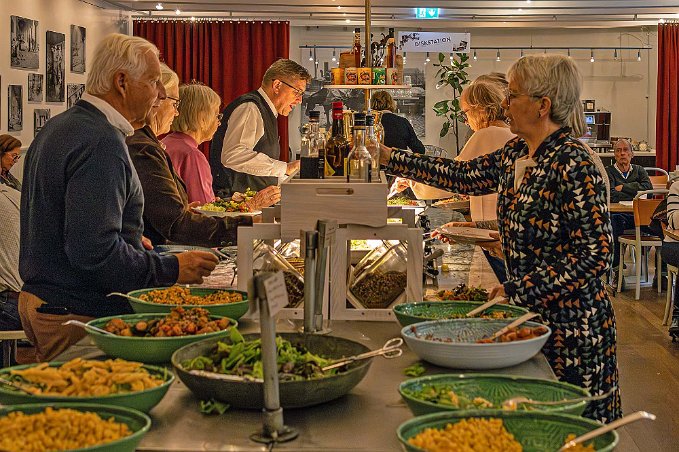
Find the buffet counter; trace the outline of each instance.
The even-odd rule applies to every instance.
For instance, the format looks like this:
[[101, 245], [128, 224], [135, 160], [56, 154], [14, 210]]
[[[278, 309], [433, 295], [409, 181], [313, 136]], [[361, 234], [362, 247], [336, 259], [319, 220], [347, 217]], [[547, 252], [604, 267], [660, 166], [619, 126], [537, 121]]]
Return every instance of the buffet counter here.
[[[418, 361], [418, 357], [404, 345], [402, 357], [394, 359], [374, 358], [367, 375], [349, 394], [332, 402], [308, 408], [284, 410], [285, 424], [299, 430], [299, 437], [294, 441], [275, 445], [274, 450], [317, 451], [396, 451], [401, 449], [396, 434], [397, 426], [414, 416], [401, 400], [397, 387], [405, 378], [404, 369]], [[153, 423], [150, 432], [145, 436], [137, 451], [259, 451], [272, 450], [249, 439], [249, 435], [262, 428], [262, 420], [260, 411], [230, 409], [222, 416], [209, 416], [199, 413], [198, 401], [182, 382], [176, 381], [164, 399], [150, 413]], [[372, 349], [380, 348], [388, 339], [399, 336], [401, 328], [397, 322], [331, 321], [331, 334], [360, 342]], [[485, 372], [541, 378], [556, 379], [543, 355], [539, 355], [518, 366]], [[70, 359], [77, 356], [90, 358], [103, 355], [96, 347], [80, 343], [72, 347], [60, 357], [59, 361]], [[298, 331], [302, 323], [289, 320], [277, 320], [277, 332]], [[456, 372], [423, 362], [427, 375]], [[244, 321], [238, 329], [246, 333], [259, 331], [257, 323]]]

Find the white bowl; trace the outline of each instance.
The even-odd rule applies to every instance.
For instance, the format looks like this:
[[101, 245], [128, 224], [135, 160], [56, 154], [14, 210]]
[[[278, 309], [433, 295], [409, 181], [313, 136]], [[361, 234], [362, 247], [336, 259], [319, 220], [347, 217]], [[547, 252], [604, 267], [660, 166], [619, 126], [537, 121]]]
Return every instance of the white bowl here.
[[[464, 319], [452, 319], [417, 323], [405, 327], [401, 330], [401, 334], [410, 349], [422, 359], [439, 366], [456, 369], [482, 370], [502, 368], [516, 365], [528, 360], [538, 353], [546, 342], [551, 332], [549, 328], [547, 333], [535, 338], [510, 342], [484, 343], [476, 343], [476, 340], [491, 335], [514, 320]], [[536, 327], [543, 324], [527, 321], [522, 326]], [[424, 335], [431, 335], [432, 339], [425, 339]], [[444, 342], [436, 339], [451, 340], [451, 342]]]

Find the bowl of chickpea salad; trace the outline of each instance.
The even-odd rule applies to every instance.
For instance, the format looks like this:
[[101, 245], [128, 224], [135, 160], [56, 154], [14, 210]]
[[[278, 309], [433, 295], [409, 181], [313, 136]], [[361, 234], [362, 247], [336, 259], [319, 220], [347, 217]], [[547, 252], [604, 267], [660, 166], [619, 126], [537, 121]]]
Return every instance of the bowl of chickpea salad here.
[[176, 286], [161, 288], [150, 288], [128, 292], [127, 296], [133, 297], [127, 299], [135, 313], [169, 313], [171, 309], [180, 306], [187, 309], [199, 307], [205, 309], [212, 315], [222, 316], [237, 320], [247, 312], [248, 308], [247, 292], [230, 289], [224, 289]]
[[77, 403], [51, 403], [47, 404], [13, 405], [0, 407], [0, 446], [0, 450], [10, 452], [40, 452], [63, 451], [90, 452], [133, 452], [151, 425], [151, 419], [143, 413], [126, 407]]

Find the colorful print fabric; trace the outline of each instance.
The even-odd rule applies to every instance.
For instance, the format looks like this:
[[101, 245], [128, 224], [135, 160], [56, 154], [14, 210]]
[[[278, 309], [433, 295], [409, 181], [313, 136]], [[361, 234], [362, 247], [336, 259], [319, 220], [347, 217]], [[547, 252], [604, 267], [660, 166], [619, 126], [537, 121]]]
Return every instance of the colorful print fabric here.
[[[504, 148], [470, 161], [457, 161], [418, 155], [399, 150], [393, 151], [387, 172], [446, 190], [474, 195], [498, 192], [498, 222], [505, 258], [508, 281], [503, 285], [512, 302], [540, 314], [553, 332], [543, 351], [558, 379], [588, 389], [593, 395], [605, 393], [618, 384], [615, 315], [601, 278], [609, 268], [612, 249], [612, 236], [604, 180], [584, 146], [569, 134], [570, 129], [562, 128], [547, 137], [532, 156], [537, 166], [527, 168], [518, 189], [514, 187], [515, 161], [528, 154], [528, 145], [518, 137], [507, 143]], [[620, 393], [617, 389], [611, 397], [589, 404], [584, 416], [604, 422], [610, 422], [621, 416]]]

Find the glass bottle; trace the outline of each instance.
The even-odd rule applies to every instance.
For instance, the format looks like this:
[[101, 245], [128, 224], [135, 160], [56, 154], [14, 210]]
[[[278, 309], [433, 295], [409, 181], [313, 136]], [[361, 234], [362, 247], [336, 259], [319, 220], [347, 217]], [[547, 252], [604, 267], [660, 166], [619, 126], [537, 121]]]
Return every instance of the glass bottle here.
[[347, 170], [347, 182], [354, 181], [371, 182], [371, 178], [372, 158], [367, 149], [365, 140], [366, 136], [366, 115], [363, 113], [354, 113], [353, 141], [353, 147], [348, 157]]
[[355, 28], [354, 33], [354, 42], [352, 52], [354, 56], [355, 68], [361, 67], [361, 47], [360, 28]]
[[330, 139], [328, 139], [326, 147], [326, 157], [328, 164], [325, 174], [326, 177], [335, 176], [345, 176], [344, 170], [345, 162], [350, 150], [349, 144], [344, 135], [343, 102], [338, 101], [332, 103], [332, 130]]
[[373, 114], [368, 114], [366, 117], [366, 122], [365, 145], [371, 157], [371, 182], [379, 182], [380, 178], [379, 171], [380, 173], [380, 146], [379, 141], [375, 133], [374, 122], [375, 118]]
[[300, 158], [300, 178], [305, 179], [319, 179], [318, 171], [319, 165], [319, 151], [318, 149], [319, 141], [321, 141], [324, 148], [325, 142], [319, 135], [319, 127], [320, 111], [311, 111], [309, 114], [309, 122], [307, 126], [307, 134], [302, 137], [302, 142]]
[[390, 306], [405, 290], [407, 286], [407, 250], [403, 243], [399, 243], [390, 247], [378, 260], [364, 270], [355, 280], [351, 286], [350, 291], [354, 298], [364, 307], [370, 309], [384, 309]]
[[392, 68], [396, 67], [396, 54], [395, 43], [394, 28], [389, 28], [389, 33], [386, 46], [386, 68]]

